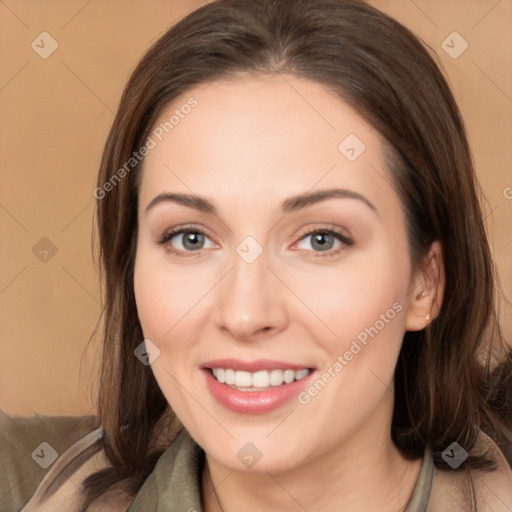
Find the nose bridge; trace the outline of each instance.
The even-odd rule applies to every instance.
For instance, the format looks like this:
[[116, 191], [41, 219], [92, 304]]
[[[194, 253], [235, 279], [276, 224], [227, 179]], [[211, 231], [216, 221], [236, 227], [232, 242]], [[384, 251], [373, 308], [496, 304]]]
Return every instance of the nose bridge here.
[[269, 269], [270, 264], [267, 252], [254, 240], [246, 239], [237, 247], [231, 261], [231, 269], [219, 290], [219, 296], [217, 302], [217, 323], [220, 328], [227, 330], [235, 337], [241, 339], [248, 339], [264, 331], [272, 331], [282, 329], [286, 321], [286, 317], [281, 295], [278, 290], [277, 281]]

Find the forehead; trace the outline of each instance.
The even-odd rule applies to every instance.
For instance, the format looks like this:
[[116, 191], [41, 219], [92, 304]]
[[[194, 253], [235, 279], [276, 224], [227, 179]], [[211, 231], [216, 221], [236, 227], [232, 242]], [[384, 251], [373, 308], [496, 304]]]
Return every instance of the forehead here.
[[156, 145], [145, 158], [140, 191], [141, 204], [146, 204], [163, 189], [189, 192], [210, 196], [219, 195], [219, 201], [233, 199], [233, 192], [243, 201], [277, 198], [302, 193], [315, 187], [341, 186], [373, 196], [389, 193], [389, 178], [385, 164], [381, 137], [377, 131], [336, 95], [318, 83], [288, 75], [259, 75], [212, 82], [194, 87], [178, 98], [160, 114], [150, 134]]

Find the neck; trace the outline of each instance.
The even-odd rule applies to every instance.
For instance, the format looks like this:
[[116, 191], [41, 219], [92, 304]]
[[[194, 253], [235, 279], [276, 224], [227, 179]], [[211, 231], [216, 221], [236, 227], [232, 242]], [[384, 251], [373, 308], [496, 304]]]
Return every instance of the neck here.
[[389, 512], [404, 509], [410, 499], [421, 468], [421, 460], [409, 461], [404, 458], [392, 442], [388, 429], [362, 427], [332, 450], [298, 467], [282, 472], [236, 472], [222, 466], [207, 455], [202, 480], [204, 512], [231, 512], [239, 510], [250, 512], [264, 510], [278, 510], [284, 512], [295, 512], [300, 510], [317, 511], [338, 511], [342, 502], [344, 512], [367, 510], [378, 512]]

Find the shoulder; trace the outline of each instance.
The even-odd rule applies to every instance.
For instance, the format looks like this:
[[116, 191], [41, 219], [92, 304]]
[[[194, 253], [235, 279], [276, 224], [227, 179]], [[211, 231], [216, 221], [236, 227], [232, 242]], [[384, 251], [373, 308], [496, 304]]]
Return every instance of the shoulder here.
[[512, 510], [512, 468], [495, 442], [488, 436], [481, 431], [475, 448], [481, 453], [488, 452], [490, 457], [495, 461], [496, 469], [490, 472], [478, 471], [472, 471], [472, 475], [474, 484], [477, 503], [483, 511], [487, 510], [495, 512], [506, 511], [508, 512]]
[[476, 443], [470, 454], [481, 455], [485, 453], [495, 461], [495, 471], [473, 469], [466, 471], [448, 471], [435, 468], [431, 495], [427, 512], [464, 512], [472, 509], [472, 502], [476, 503], [476, 511], [481, 512], [510, 512], [512, 508], [512, 470], [510, 465], [496, 443], [481, 430]]
[[156, 463], [154, 469], [142, 486], [131, 505], [130, 510], [160, 510], [159, 503], [165, 502], [166, 510], [202, 510], [201, 499], [201, 476], [204, 463], [204, 451], [193, 439], [184, 427], [173, 440], [169, 446]]
[[[110, 466], [103, 447], [103, 432], [96, 417], [92, 416], [75, 417], [67, 416], [52, 416], [14, 417], [0, 411], [0, 511], [19, 512], [52, 512], [63, 510], [67, 512], [83, 512], [82, 484], [87, 477]], [[180, 496], [185, 491], [190, 480], [194, 480], [192, 473], [183, 481], [183, 469], [187, 474], [187, 465], [199, 449], [186, 433], [179, 435], [164, 429], [154, 448], [164, 449], [164, 463], [157, 462], [157, 466], [144, 483], [135, 508], [130, 507], [135, 496], [126, 492], [123, 485], [114, 485], [93, 502], [86, 510], [93, 512], [123, 512], [127, 510], [149, 510], [147, 504], [157, 502], [160, 491], [167, 487], [167, 475], [173, 474], [172, 490]], [[199, 498], [197, 508], [201, 508]], [[172, 433], [172, 441], [168, 436]]]
[[60, 416], [38, 415], [29, 417], [15, 416], [0, 411], [0, 510], [19, 510], [28, 500], [56, 462], [60, 455], [72, 445], [92, 431], [97, 427], [97, 421], [95, 416]]

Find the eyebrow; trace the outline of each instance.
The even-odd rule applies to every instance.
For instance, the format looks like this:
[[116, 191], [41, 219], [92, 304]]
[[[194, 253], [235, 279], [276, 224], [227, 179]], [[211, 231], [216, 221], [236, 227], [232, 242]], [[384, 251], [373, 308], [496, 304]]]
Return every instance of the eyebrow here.
[[[293, 196], [283, 201], [281, 209], [285, 214], [302, 209], [317, 203], [333, 198], [352, 199], [359, 200], [373, 211], [378, 214], [378, 210], [366, 197], [359, 193], [347, 189], [333, 188]], [[146, 213], [157, 205], [163, 203], [170, 202], [178, 204], [206, 213], [214, 215], [218, 214], [216, 208], [209, 200], [192, 194], [174, 193], [163, 192], [159, 194], [150, 202], [146, 208]]]

